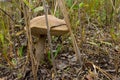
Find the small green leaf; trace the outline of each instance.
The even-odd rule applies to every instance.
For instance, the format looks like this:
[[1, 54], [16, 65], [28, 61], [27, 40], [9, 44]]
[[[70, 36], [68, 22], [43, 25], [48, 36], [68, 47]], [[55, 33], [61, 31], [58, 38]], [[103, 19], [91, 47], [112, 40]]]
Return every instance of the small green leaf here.
[[72, 6], [73, 2], [73, 0], [66, 0], [67, 6], [70, 7]]
[[87, 42], [92, 45], [98, 46], [98, 44], [94, 42]]
[[19, 48], [19, 56], [22, 57], [23, 55], [23, 46]]
[[56, 57], [60, 51], [62, 47], [61, 45], [58, 45], [57, 49], [54, 55], [55, 59]]
[[102, 41], [101, 42], [101, 43], [107, 45], [112, 46], [112, 44], [108, 42]]
[[17, 63], [17, 62], [15, 58], [13, 58], [12, 61], [12, 63], [16, 65]]
[[2, 43], [3, 45], [4, 43], [4, 37], [1, 33], [0, 36], [0, 40]]
[[36, 12], [43, 11], [44, 10], [43, 6], [38, 6], [40, 7], [37, 7], [33, 10], [36, 14]]
[[82, 1], [79, 5], [80, 9], [81, 8], [85, 5], [84, 4]]
[[33, 6], [27, 1], [29, 0], [23, 0], [26, 5], [30, 8], [33, 9]]

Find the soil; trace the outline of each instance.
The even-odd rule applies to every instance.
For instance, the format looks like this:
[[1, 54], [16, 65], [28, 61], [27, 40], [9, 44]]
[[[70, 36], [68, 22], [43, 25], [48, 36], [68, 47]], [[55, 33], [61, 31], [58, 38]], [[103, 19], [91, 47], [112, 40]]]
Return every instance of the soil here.
[[[53, 80], [51, 79], [58, 80], [120, 80], [120, 46], [119, 41], [115, 41], [111, 38], [109, 32], [105, 30], [107, 29], [102, 28], [98, 28], [91, 26], [87, 26], [86, 29], [85, 36], [83, 36], [80, 34], [81, 30], [79, 27], [76, 32], [77, 33], [74, 33], [81, 53], [83, 65], [79, 65], [79, 62], [78, 62], [71, 43], [71, 38], [68, 36], [67, 36], [62, 39], [58, 37], [55, 37], [53, 41], [54, 52], [56, 52], [57, 50], [57, 45], [61, 45], [62, 46], [60, 52], [59, 50], [57, 56], [55, 57], [56, 71], [57, 75], [53, 70], [53, 68], [49, 59], [48, 60], [48, 55], [45, 55], [45, 59], [41, 65], [40, 65], [38, 70], [37, 75], [38, 80]], [[11, 61], [13, 58], [17, 61], [14, 68], [9, 65], [0, 53], [0, 80], [33, 80], [33, 77], [31, 68], [31, 64], [29, 61], [25, 66], [26, 58], [26, 52], [27, 48], [26, 44], [27, 40], [23, 34], [18, 37], [19, 38], [18, 41], [16, 37], [15, 41], [16, 47], [19, 48], [21, 47], [19, 46], [24, 46], [23, 50], [23, 54], [25, 54], [21, 57], [18, 56], [17, 59], [13, 54]], [[48, 47], [47, 46], [45, 50], [47, 51]], [[17, 53], [17, 48], [16, 50]]]

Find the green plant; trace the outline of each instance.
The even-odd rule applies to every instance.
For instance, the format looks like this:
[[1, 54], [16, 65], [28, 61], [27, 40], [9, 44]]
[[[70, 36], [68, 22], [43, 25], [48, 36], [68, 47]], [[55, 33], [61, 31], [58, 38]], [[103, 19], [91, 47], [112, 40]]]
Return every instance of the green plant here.
[[[62, 46], [62, 45], [59, 44], [57, 47], [57, 49], [53, 52], [54, 56], [55, 59], [61, 50]], [[48, 53], [48, 59], [51, 63], [51, 54], [49, 50]]]
[[115, 32], [115, 29], [113, 28], [111, 28], [110, 31], [111, 38], [115, 41], [119, 38], [118, 37]]
[[24, 46], [20, 47], [18, 51], [19, 51], [18, 54], [20, 57], [23, 57], [23, 47]]

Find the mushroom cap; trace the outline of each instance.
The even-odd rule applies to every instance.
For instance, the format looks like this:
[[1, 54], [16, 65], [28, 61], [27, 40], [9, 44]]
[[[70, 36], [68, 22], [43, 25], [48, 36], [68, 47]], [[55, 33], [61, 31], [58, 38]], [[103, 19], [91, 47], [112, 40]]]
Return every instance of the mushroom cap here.
[[[49, 15], [47, 16], [48, 20], [48, 24], [50, 28], [50, 31], [51, 35], [60, 35], [64, 34], [68, 32], [68, 29], [64, 20], [56, 18], [55, 16]], [[30, 24], [31, 34], [35, 36], [46, 35], [47, 33], [47, 28], [46, 24], [45, 15], [41, 16], [40, 16], [33, 18], [30, 22]]]

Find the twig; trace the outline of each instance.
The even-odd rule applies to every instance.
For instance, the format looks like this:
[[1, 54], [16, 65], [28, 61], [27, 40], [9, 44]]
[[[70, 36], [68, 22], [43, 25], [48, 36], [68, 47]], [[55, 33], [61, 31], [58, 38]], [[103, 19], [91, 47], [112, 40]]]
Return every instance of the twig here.
[[101, 69], [100, 67], [95, 65], [91, 62], [90, 63], [95, 66], [96, 70], [97, 69], [106, 76], [109, 80], [113, 80], [113, 76], [105, 71], [106, 70]]
[[113, 76], [112, 75], [107, 73], [106, 71], [101, 69], [100, 67], [96, 66], [96, 70], [97, 69], [106, 76], [109, 80], [113, 80]]
[[75, 38], [70, 25], [70, 21], [68, 17], [68, 12], [67, 12], [65, 4], [63, 0], [59, 0], [59, 2], [58, 2], [61, 10], [65, 19], [65, 21], [68, 27], [71, 37], [74, 49], [78, 60], [81, 66], [82, 66], [82, 63], [80, 51], [79, 49]]
[[0, 9], [5, 15], [6, 15], [15, 23], [17, 22], [5, 11], [1, 8]]
[[55, 59], [53, 55], [53, 49], [51, 41], [52, 43], [51, 39], [50, 30], [50, 28], [48, 24], [48, 20], [47, 13], [48, 9], [46, 5], [45, 0], [41, 0], [43, 1], [44, 10], [46, 23], [47, 29], [47, 35], [50, 48], [51, 55], [52, 59], [52, 63], [55, 74], [56, 72]]
[[54, 12], [54, 16], [55, 15], [58, 5], [58, 1], [56, 1]]
[[[32, 72], [34, 79], [35, 80], [37, 80], [37, 74], [38, 66], [34, 57], [33, 51], [32, 46], [33, 48], [32, 43], [31, 30], [29, 27], [30, 26], [30, 22], [31, 12], [30, 14], [31, 10], [30, 8], [28, 13], [27, 10], [27, 9], [28, 8], [24, 7], [24, 2], [22, 2], [23, 10], [25, 20], [26, 26], [26, 30], [28, 41], [28, 48], [27, 59], [25, 64], [26, 66], [29, 60], [29, 58], [30, 58], [32, 65]], [[24, 65], [23, 70], [25, 70], [25, 66]]]

